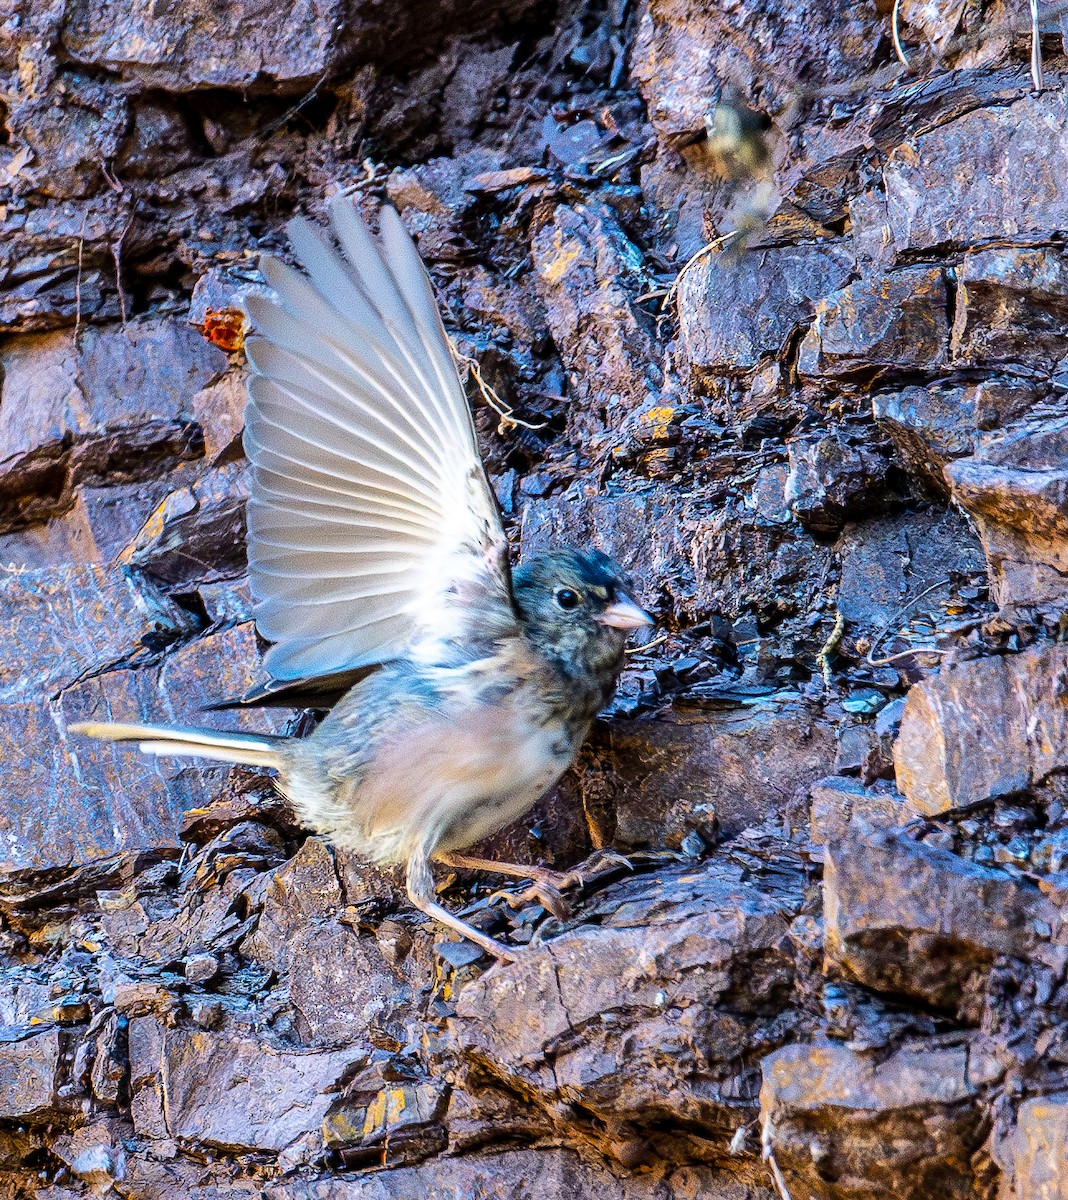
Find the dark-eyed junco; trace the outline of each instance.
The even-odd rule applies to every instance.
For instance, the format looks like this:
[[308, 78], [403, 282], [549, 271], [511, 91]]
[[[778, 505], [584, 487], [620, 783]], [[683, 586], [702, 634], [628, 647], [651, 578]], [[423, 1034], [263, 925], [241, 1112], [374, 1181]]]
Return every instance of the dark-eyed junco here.
[[147, 753], [196, 756], [277, 771], [279, 787], [308, 826], [376, 861], [403, 863], [412, 904], [501, 959], [515, 953], [437, 904], [429, 862], [488, 866], [503, 873], [544, 879], [538, 869], [466, 859], [454, 853], [517, 819], [560, 778], [616, 684], [628, 631], [650, 624], [617, 564], [598, 551], [567, 549], [536, 557], [510, 574], [507, 541], [478, 450], [472, 419], [425, 269], [395, 210], [382, 208], [377, 240], [347, 198], [332, 205], [332, 235], [302, 218], [289, 224], [291, 244], [307, 275], [269, 258], [262, 269], [277, 298], [252, 297], [247, 306], [257, 336], [247, 341], [250, 375], [243, 442], [252, 467], [248, 554], [257, 628], [272, 643], [264, 662], [274, 682], [251, 699], [260, 702], [342, 696], [316, 730], [302, 739], [147, 725], [84, 723], [70, 728], [90, 736], [137, 744]]

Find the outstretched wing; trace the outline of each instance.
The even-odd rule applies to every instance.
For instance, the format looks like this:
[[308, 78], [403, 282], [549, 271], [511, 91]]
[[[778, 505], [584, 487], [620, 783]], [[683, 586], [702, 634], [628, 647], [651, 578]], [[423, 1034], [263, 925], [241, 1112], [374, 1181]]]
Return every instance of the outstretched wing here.
[[406, 655], [432, 660], [446, 641], [507, 632], [515, 628], [505, 536], [477, 446], [471, 415], [425, 269], [395, 210], [384, 207], [377, 240], [347, 198], [331, 207], [331, 234], [300, 218], [288, 225], [291, 246], [307, 275], [268, 257], [261, 267], [278, 300], [250, 297], [247, 310], [258, 335], [246, 343], [250, 365], [244, 444], [253, 469], [248, 515], [250, 579], [258, 629], [272, 643], [264, 664], [277, 681], [331, 676]]

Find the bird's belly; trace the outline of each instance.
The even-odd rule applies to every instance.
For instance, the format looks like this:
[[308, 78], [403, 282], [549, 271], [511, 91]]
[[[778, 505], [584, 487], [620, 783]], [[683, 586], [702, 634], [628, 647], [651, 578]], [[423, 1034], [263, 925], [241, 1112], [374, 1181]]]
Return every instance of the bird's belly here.
[[[479, 709], [442, 721], [433, 720], [383, 740], [356, 779], [335, 778], [324, 797], [322, 787], [303, 787], [293, 774], [285, 791], [308, 821], [338, 844], [352, 847], [379, 861], [404, 862], [413, 852], [458, 849], [478, 841], [520, 817], [559, 779], [574, 757], [576, 744], [561, 724], [541, 725], [518, 718], [514, 709]], [[298, 791], [313, 802], [302, 803]]]

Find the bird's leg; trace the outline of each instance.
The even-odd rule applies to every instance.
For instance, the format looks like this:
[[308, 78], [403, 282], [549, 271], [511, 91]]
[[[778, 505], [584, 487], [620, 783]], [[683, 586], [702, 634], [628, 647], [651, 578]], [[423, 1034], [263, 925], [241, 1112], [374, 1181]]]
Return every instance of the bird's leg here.
[[564, 921], [571, 914], [562, 894], [563, 889], [568, 886], [568, 877], [544, 867], [510, 863], [459, 854], [446, 853], [435, 855], [437, 861], [455, 869], [478, 870], [531, 881], [531, 887], [518, 893], [498, 892], [491, 899], [501, 897], [513, 908], [518, 908], [535, 898], [549, 913]]
[[434, 883], [427, 854], [421, 849], [410, 855], [407, 865], [406, 886], [408, 898], [417, 909], [459, 934], [499, 960], [509, 962], [515, 962], [517, 957], [514, 951], [486, 934], [480, 931], [450, 912], [434, 900]]
[[498, 874], [510, 877], [544, 882], [556, 887], [563, 885], [565, 876], [548, 868], [531, 865], [516, 864], [452, 853], [434, 855], [435, 859], [444, 865], [457, 869], [469, 869]]

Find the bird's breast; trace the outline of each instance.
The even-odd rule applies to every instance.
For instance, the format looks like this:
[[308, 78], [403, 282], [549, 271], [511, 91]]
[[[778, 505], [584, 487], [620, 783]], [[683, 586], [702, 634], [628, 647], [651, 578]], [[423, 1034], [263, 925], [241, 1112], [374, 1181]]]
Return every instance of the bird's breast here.
[[[324, 724], [312, 739], [321, 745], [307, 747], [318, 761], [329, 758], [331, 804], [317, 803], [304, 809], [323, 832], [378, 859], [402, 861], [415, 849], [456, 849], [471, 844], [521, 817], [560, 777], [573, 760], [578, 744], [573, 727], [547, 710], [541, 680], [495, 672], [452, 688], [442, 679], [433, 686], [434, 703], [395, 703], [379, 712], [374, 738], [368, 741], [366, 723], [351, 718]], [[298, 809], [302, 807], [295, 787], [290, 794]]]

